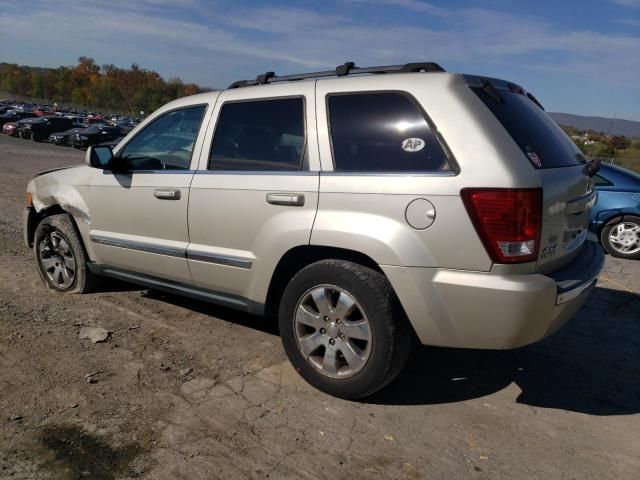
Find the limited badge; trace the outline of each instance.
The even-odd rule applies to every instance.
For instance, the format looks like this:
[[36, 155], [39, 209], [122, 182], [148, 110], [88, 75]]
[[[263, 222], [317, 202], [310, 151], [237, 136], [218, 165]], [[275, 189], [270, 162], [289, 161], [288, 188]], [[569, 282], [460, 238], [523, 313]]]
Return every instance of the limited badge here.
[[537, 154], [534, 152], [528, 152], [527, 154], [531, 162], [535, 165], [540, 168], [542, 165], [541, 161]]
[[401, 145], [403, 150], [409, 152], [417, 152], [421, 150], [425, 147], [425, 141], [420, 138], [408, 138], [403, 141]]

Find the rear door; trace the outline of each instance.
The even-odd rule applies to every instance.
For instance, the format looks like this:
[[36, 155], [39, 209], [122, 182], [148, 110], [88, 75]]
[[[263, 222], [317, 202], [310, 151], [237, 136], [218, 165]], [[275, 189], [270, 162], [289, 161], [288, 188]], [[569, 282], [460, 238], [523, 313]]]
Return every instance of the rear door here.
[[189, 229], [188, 264], [195, 283], [201, 287], [241, 297], [238, 302], [254, 301], [263, 304], [271, 277], [280, 258], [289, 250], [297, 246], [308, 244], [316, 212], [318, 199], [319, 165], [315, 122], [314, 81], [233, 89], [222, 92], [218, 99], [207, 134], [198, 169], [191, 185], [189, 205]]
[[499, 80], [467, 76], [467, 83], [493, 113], [520, 148], [528, 161], [539, 173], [543, 191], [542, 227], [537, 271], [548, 272], [567, 264], [576, 257], [588, 234], [589, 213], [597, 198], [593, 182], [587, 171], [585, 158], [575, 144], [545, 112], [533, 96], [517, 85]]

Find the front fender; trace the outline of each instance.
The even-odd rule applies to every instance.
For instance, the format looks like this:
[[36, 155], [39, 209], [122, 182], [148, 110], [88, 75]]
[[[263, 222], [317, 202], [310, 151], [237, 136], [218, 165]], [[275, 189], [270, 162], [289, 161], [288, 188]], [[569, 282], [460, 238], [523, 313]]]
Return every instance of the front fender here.
[[[90, 167], [80, 166], [60, 170], [40, 175], [31, 180], [27, 187], [27, 192], [32, 194], [33, 215], [40, 216], [52, 208], [58, 208], [72, 216], [89, 254], [89, 258], [93, 258], [88, 239], [89, 229], [92, 223], [90, 210], [88, 204]], [[35, 230], [35, 220], [27, 217], [27, 221], [34, 222], [25, 224], [28, 229], [30, 224]]]

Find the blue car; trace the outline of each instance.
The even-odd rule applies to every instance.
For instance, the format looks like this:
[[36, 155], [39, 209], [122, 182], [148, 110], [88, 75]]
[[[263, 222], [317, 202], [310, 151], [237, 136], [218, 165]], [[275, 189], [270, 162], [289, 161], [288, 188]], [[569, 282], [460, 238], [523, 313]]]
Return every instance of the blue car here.
[[595, 187], [599, 193], [598, 200], [591, 213], [590, 230], [598, 235], [603, 248], [613, 256], [622, 258], [635, 259], [640, 259], [640, 175], [629, 170], [616, 166], [603, 164], [594, 178]]

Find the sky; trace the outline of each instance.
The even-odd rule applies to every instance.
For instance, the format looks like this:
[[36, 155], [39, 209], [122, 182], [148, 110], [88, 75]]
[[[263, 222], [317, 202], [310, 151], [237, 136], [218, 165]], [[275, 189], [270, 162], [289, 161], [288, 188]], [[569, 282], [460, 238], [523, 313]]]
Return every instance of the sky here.
[[586, 115], [613, 116], [640, 121], [640, 0], [487, 0], [483, 1], [361, 0], [287, 1], [225, 0], [46, 0], [14, 1], [0, 0], [0, 61], [25, 65], [54, 67], [75, 64], [79, 56], [93, 57], [97, 63], [128, 67], [134, 62], [167, 78], [176, 77], [208, 87], [225, 87], [235, 80], [251, 78], [266, 71], [287, 74], [329, 69], [350, 60], [360, 66], [389, 65], [420, 61], [438, 61], [446, 70], [502, 78], [521, 84], [539, 98], [547, 110]]

